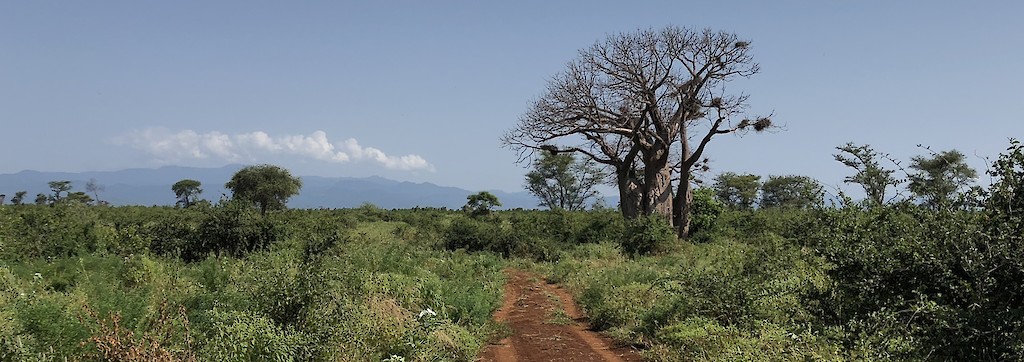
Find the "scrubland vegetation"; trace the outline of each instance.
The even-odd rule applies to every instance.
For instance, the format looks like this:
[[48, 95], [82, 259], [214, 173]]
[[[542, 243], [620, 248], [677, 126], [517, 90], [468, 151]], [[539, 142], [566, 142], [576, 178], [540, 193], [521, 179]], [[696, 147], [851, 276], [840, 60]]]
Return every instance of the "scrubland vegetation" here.
[[227, 203], [217, 206], [182, 209], [126, 207], [108, 208], [76, 205], [0, 207], [2, 234], [0, 274], [0, 360], [114, 360], [118, 361], [179, 360], [237, 361], [346, 360], [382, 360], [396, 355], [412, 360], [472, 360], [483, 343], [500, 330], [489, 318], [500, 302], [504, 261], [492, 254], [453, 252], [434, 247], [450, 214], [428, 210], [390, 212], [370, 207], [354, 210], [330, 211], [289, 210], [261, 217], [258, 209]]
[[880, 204], [842, 199], [830, 206], [739, 208], [722, 203], [711, 189], [699, 189], [694, 195], [691, 238], [678, 241], [674, 229], [657, 216], [626, 221], [617, 210], [486, 212], [488, 204], [460, 210], [423, 209], [385, 210], [370, 205], [346, 210], [262, 210], [251, 203], [225, 199], [215, 205], [199, 203], [188, 208], [88, 206], [78, 203], [0, 207], [0, 361], [96, 361], [342, 361], [472, 361], [484, 344], [509, 332], [490, 318], [500, 303], [505, 267], [529, 268], [567, 286], [586, 311], [593, 327], [643, 351], [653, 361], [924, 360], [1024, 360], [1024, 254], [1020, 254], [1024, 223], [1024, 147], [1015, 142], [989, 169], [992, 184], [935, 204], [905, 200]]

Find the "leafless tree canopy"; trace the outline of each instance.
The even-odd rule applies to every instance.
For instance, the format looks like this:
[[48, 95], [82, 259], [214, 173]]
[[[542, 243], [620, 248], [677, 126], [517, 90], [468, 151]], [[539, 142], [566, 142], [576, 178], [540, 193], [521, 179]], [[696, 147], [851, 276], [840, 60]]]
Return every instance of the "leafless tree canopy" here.
[[[730, 33], [672, 27], [659, 30], [648, 30], [611, 36], [579, 52], [579, 56], [548, 82], [546, 93], [534, 102], [515, 127], [504, 135], [502, 143], [518, 152], [521, 160], [529, 160], [536, 150], [580, 153], [612, 169], [623, 201], [623, 213], [630, 217], [655, 213], [672, 216], [672, 179], [677, 180], [700, 160], [706, 145], [713, 136], [750, 129], [759, 131], [771, 126], [769, 118], [739, 119], [746, 106], [747, 95], [726, 93], [725, 85], [734, 78], [751, 76], [759, 71], [749, 52], [751, 44]], [[625, 205], [626, 200], [635, 200], [635, 205]]]

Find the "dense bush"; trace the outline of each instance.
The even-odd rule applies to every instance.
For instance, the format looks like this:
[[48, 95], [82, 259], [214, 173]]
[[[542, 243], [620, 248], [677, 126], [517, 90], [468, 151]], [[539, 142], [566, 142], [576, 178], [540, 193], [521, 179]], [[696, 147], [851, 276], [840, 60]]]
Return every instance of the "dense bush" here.
[[1007, 154], [1001, 156], [990, 173], [996, 180], [981, 203], [983, 210], [930, 210], [906, 203], [866, 209], [853, 207], [825, 212], [821, 217], [822, 233], [817, 239], [821, 254], [835, 266], [829, 273], [837, 284], [832, 294], [821, 298], [822, 316], [827, 323], [841, 327], [853, 347], [866, 357], [908, 359], [932, 358], [949, 359], [1024, 360], [1024, 292], [1024, 256], [1020, 252], [1022, 246], [1020, 206], [1024, 206], [1019, 187], [1024, 181], [1024, 156], [1018, 143], [1014, 143]]
[[95, 250], [97, 243], [97, 237], [93, 231], [97, 221], [95, 216], [87, 206], [76, 204], [60, 204], [52, 207], [47, 206], [27, 205], [16, 207], [0, 207], [0, 217], [4, 221], [0, 226], [0, 252], [6, 260], [14, 260], [40, 258], [56, 258], [76, 255], [81, 252]]
[[197, 260], [204, 257], [209, 253], [214, 252], [219, 254], [224, 253], [235, 257], [243, 256], [253, 251], [265, 249], [282, 236], [277, 225], [273, 219], [260, 214], [253, 208], [243, 203], [230, 202], [213, 208], [199, 226], [195, 237], [180, 249], [181, 257], [187, 260]]
[[666, 220], [659, 216], [653, 215], [632, 220], [628, 220], [620, 241], [620, 246], [625, 253], [632, 255], [645, 255], [668, 250], [673, 244], [677, 242], [675, 230]]
[[556, 261], [565, 250], [576, 245], [620, 240], [626, 233], [624, 220], [617, 212], [609, 211], [581, 212], [571, 212], [562, 210], [544, 211], [533, 211], [514, 210], [494, 213], [485, 217], [455, 217], [445, 229], [444, 236], [444, 247], [449, 250], [486, 251], [494, 252], [507, 257], [522, 257], [540, 261]]
[[[232, 209], [223, 205], [201, 210], [161, 208], [83, 208], [79, 218], [57, 218], [57, 207], [0, 207], [4, 248], [0, 266], [0, 360], [216, 360], [382, 360], [396, 354], [410, 361], [456, 360], [471, 361], [496, 328], [489, 318], [500, 303], [503, 261], [491, 254], [454, 253], [430, 249], [435, 243], [421, 243], [419, 230], [407, 224], [394, 222], [355, 223], [349, 210], [296, 210], [268, 214], [267, 218], [250, 218], [251, 208]], [[22, 233], [76, 229], [80, 227], [93, 239], [94, 248], [76, 246], [69, 251], [47, 255], [33, 251], [35, 239], [21, 240]], [[59, 224], [37, 229], [9, 228], [7, 222], [27, 214]], [[262, 220], [275, 226], [275, 232], [249, 239], [248, 227], [259, 231]], [[429, 318], [417, 316], [428, 309], [437, 313]], [[298, 229], [292, 222], [318, 227]], [[32, 252], [31, 257], [17, 255], [23, 251]], [[204, 227], [224, 229], [204, 231]]]
[[679, 361], [700, 360], [802, 360], [806, 357], [839, 361], [838, 346], [816, 335], [807, 327], [816, 321], [815, 314], [802, 303], [807, 297], [817, 295], [829, 285], [822, 260], [777, 236], [764, 236], [746, 243], [717, 239], [704, 243], [685, 246], [676, 252], [655, 256], [629, 258], [608, 244], [584, 248], [571, 252], [550, 270], [554, 279], [566, 283], [578, 296], [578, 301], [588, 312], [592, 325], [605, 331], [623, 343], [647, 347], [646, 356], [653, 360]]
[[713, 189], [707, 188], [699, 188], [693, 192], [693, 199], [691, 207], [690, 234], [692, 239], [699, 242], [708, 241], [720, 228], [719, 218], [725, 210], [725, 207], [716, 197]]
[[496, 219], [484, 220], [467, 217], [461, 217], [454, 220], [448, 228], [445, 235], [445, 246], [448, 250], [485, 251], [493, 252], [506, 257], [526, 257], [541, 261], [556, 260], [563, 246], [549, 238], [535, 236], [519, 228], [514, 224]]

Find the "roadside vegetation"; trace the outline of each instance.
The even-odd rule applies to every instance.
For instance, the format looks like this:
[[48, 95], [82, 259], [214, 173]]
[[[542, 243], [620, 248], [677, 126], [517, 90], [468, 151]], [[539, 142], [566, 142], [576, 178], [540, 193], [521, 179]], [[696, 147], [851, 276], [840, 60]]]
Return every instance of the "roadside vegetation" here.
[[[332, 211], [287, 210], [260, 216], [260, 210], [227, 202], [210, 207], [180, 208], [53, 206], [25, 205], [0, 209], [0, 361], [96, 360], [101, 361], [215, 361], [382, 360], [396, 355], [412, 360], [470, 360], [497, 329], [490, 316], [500, 303], [505, 261], [493, 254], [443, 250], [435, 245], [452, 213], [426, 210], [392, 212], [372, 208]], [[416, 228], [402, 220], [416, 219]]]
[[483, 193], [468, 196], [465, 210], [424, 209], [386, 210], [370, 205], [344, 210], [264, 210], [253, 200], [232, 197], [213, 204], [198, 202], [189, 207], [116, 207], [67, 203], [0, 206], [0, 361], [174, 361], [343, 360], [472, 361], [485, 344], [509, 332], [490, 318], [501, 301], [505, 267], [530, 268], [569, 288], [585, 311], [592, 326], [654, 361], [787, 360], [1018, 360], [1024, 358], [1023, 257], [1020, 253], [1024, 224], [1024, 146], [1014, 141], [988, 172], [994, 183], [938, 198], [915, 197], [879, 204], [873, 199], [793, 204], [758, 192], [774, 207], [749, 207], [747, 199], [728, 196], [735, 183], [719, 182], [718, 189], [699, 189], [693, 198], [693, 237], [681, 241], [663, 219], [655, 217], [625, 220], [617, 210], [564, 211], [490, 210], [500, 202]]

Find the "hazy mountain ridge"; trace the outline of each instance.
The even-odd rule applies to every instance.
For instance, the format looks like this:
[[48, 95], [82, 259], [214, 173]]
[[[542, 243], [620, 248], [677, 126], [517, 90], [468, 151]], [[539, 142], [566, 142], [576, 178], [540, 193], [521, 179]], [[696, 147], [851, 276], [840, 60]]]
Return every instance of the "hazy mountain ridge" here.
[[[51, 193], [46, 183], [50, 181], [67, 180], [72, 181], [75, 191], [85, 191], [85, 184], [92, 178], [106, 189], [99, 193], [99, 198], [114, 205], [173, 205], [176, 200], [170, 186], [181, 179], [194, 179], [200, 181], [203, 189], [202, 198], [215, 202], [228, 193], [223, 186], [237, 170], [245, 165], [228, 165], [218, 168], [199, 168], [175, 166], [166, 166], [154, 169], [135, 168], [116, 171], [100, 171], [75, 173], [63, 172], [45, 172], [28, 170], [10, 174], [0, 174], [0, 194], [7, 194], [6, 204], [17, 191], [27, 191], [24, 202], [31, 203], [38, 193]], [[368, 202], [384, 208], [441, 207], [458, 208], [465, 204], [467, 196], [479, 191], [432, 184], [392, 180], [376, 176], [359, 178], [348, 177], [299, 176], [304, 183], [301, 192], [289, 201], [289, 208], [342, 208], [355, 207]], [[489, 190], [496, 195], [506, 208], [537, 208], [538, 201], [527, 192], [509, 192]]]

